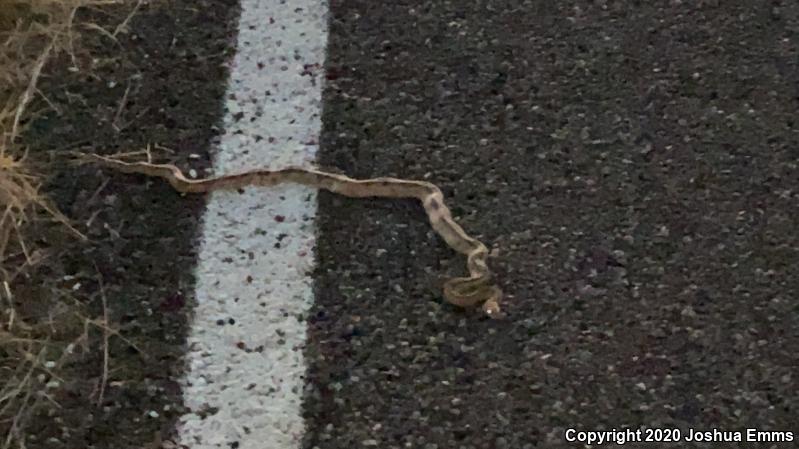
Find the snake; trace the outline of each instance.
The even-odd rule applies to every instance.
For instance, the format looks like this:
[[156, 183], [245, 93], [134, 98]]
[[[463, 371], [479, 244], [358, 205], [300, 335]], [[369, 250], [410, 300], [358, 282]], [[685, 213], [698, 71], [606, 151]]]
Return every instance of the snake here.
[[183, 193], [204, 193], [218, 190], [239, 189], [248, 186], [267, 187], [285, 183], [293, 183], [324, 190], [350, 198], [369, 198], [416, 199], [421, 202], [433, 230], [455, 251], [466, 256], [466, 265], [469, 276], [448, 278], [443, 283], [443, 297], [449, 303], [462, 309], [481, 309], [482, 313], [495, 320], [504, 316], [500, 304], [503, 293], [497, 285], [486, 261], [489, 254], [487, 247], [480, 241], [468, 235], [453, 218], [450, 210], [444, 202], [444, 196], [440, 188], [430, 182], [389, 177], [379, 177], [367, 179], [355, 179], [344, 175], [308, 168], [293, 166], [272, 170], [259, 169], [197, 179], [188, 179], [176, 165], [145, 162], [129, 162], [106, 156], [82, 153], [78, 157], [83, 162], [94, 163], [123, 173], [144, 175], [164, 179], [177, 191]]

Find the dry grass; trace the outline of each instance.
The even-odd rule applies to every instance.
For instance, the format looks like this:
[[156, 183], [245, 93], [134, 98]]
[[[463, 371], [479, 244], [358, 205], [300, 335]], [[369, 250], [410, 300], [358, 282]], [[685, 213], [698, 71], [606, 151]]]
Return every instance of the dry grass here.
[[[0, 429], [8, 429], [0, 437], [0, 449], [25, 446], [25, 425], [39, 404], [50, 402], [54, 407], [58, 406], [47, 393], [62, 382], [57, 371], [69, 357], [76, 345], [86, 345], [87, 330], [73, 343], [52, 344], [52, 335], [42, 329], [52, 328], [52, 323], [27, 323], [16, 313], [14, 305], [13, 280], [38, 262], [40, 253], [25, 243], [24, 226], [36, 219], [54, 219], [60, 222], [76, 236], [83, 237], [56, 208], [40, 193], [39, 186], [43, 170], [27, 158], [27, 148], [21, 137], [26, 126], [38, 116], [38, 109], [53, 107], [37, 86], [43, 68], [49, 59], [58, 54], [71, 55], [74, 64], [74, 51], [79, 35], [75, 25], [76, 12], [83, 7], [123, 3], [127, 0], [0, 0], [0, 206], [2, 210], [0, 217], [0, 330]], [[102, 32], [113, 38], [125, 24], [110, 32], [95, 25], [89, 25], [82, 28]], [[107, 327], [107, 322], [83, 319], [84, 330], [91, 324]]]
[[[4, 206], [0, 220], [0, 272], [6, 281], [10, 281], [21, 270], [35, 262], [20, 233], [20, 227], [40, 209], [69, 227], [69, 222], [39, 193], [38, 178], [31, 164], [26, 163], [26, 148], [20, 140], [20, 135], [25, 125], [35, 118], [36, 113], [30, 108], [37, 97], [47, 102], [37, 87], [42, 68], [51, 56], [60, 52], [72, 53], [76, 38], [73, 25], [76, 10], [90, 3], [98, 3], [94, 0], [0, 0], [0, 205]], [[19, 255], [24, 256], [23, 262], [9, 268], [8, 259], [16, 260]]]

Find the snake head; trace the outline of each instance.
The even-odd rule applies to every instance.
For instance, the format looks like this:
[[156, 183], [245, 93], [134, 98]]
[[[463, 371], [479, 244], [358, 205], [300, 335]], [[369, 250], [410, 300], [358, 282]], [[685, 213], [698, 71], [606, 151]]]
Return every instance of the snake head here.
[[498, 302], [498, 298], [493, 297], [482, 304], [482, 309], [483, 313], [487, 316], [492, 319], [503, 319], [506, 315], [501, 309]]
[[483, 313], [493, 319], [498, 319], [504, 317], [499, 304], [502, 294], [501, 290], [495, 285], [491, 283], [490, 277], [484, 276], [485, 277], [467, 278], [453, 278], [444, 283], [444, 296], [447, 301], [460, 307], [469, 309], [477, 306], [481, 306]]

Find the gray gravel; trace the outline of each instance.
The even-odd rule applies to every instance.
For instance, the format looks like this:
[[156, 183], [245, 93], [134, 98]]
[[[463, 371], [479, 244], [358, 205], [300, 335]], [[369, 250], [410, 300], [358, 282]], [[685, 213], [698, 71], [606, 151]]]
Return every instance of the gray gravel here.
[[[786, 2], [769, 6], [746, 2], [395, 2], [333, 2], [321, 163], [360, 177], [386, 175], [427, 179], [439, 183], [464, 226], [498, 251], [491, 261], [507, 294], [508, 321], [489, 322], [442, 304], [437, 286], [443, 273], [461, 273], [463, 263], [427, 227], [421, 207], [410, 202], [348, 200], [321, 194], [317, 316], [311, 319], [310, 371], [305, 415], [310, 429], [305, 448], [498, 448], [581, 447], [564, 441], [564, 429], [593, 430], [649, 427], [738, 431], [748, 428], [796, 432], [799, 327], [797, 214], [797, 6]], [[685, 443], [646, 443], [644, 447], [711, 447], [715, 444]], [[746, 443], [724, 443], [724, 447], [751, 447]]]

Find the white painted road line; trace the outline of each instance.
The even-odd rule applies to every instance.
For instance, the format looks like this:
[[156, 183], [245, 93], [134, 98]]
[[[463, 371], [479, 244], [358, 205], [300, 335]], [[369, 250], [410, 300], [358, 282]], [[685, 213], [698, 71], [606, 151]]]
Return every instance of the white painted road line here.
[[[185, 405], [193, 412], [181, 417], [178, 426], [180, 443], [192, 448], [298, 448], [305, 430], [301, 414], [306, 326], [299, 319], [312, 305], [312, 281], [309, 275], [313, 265], [316, 203], [316, 191], [302, 186], [286, 185], [269, 188], [249, 188], [242, 194], [235, 192], [216, 192], [210, 196], [205, 217], [197, 273], [196, 295], [198, 303], [189, 337], [188, 372], [184, 382]], [[226, 102], [225, 133], [220, 143], [214, 167], [216, 175], [257, 168], [276, 168], [288, 165], [306, 165], [314, 160], [321, 126], [320, 112], [325, 48], [327, 40], [327, 2], [315, 0], [242, 0], [237, 52], [233, 62]]]

